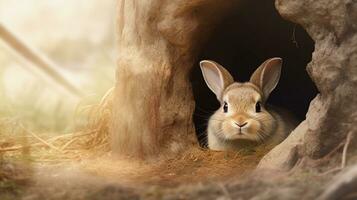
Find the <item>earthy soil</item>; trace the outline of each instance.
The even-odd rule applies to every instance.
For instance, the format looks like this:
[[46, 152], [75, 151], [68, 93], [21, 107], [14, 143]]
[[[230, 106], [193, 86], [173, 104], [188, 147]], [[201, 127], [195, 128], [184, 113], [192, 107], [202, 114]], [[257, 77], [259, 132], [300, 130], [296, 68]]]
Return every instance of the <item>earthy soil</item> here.
[[[323, 190], [335, 173], [323, 173], [329, 170], [325, 162], [319, 162], [320, 166], [316, 165], [317, 161], [311, 162], [288, 173], [266, 171], [262, 172], [252, 171], [260, 158], [256, 152], [225, 153], [215, 152], [199, 149], [193, 149], [180, 157], [159, 162], [155, 161], [146, 162], [114, 158], [110, 155], [67, 162], [53, 160], [53, 162], [31, 162], [23, 160], [17, 161], [8, 158], [1, 161], [0, 176], [0, 199], [4, 200], [11, 199], [65, 199], [69, 200], [74, 199], [315, 199]], [[327, 159], [329, 164], [339, 162], [339, 153], [336, 153], [336, 157]], [[350, 162], [354, 162], [356, 158], [349, 158]]]

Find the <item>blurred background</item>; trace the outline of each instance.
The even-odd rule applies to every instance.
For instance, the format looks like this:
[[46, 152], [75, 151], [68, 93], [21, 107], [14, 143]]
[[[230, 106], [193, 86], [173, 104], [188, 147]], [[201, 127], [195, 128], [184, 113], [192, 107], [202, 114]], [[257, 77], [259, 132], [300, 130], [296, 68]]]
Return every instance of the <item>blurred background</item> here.
[[0, 22], [30, 46], [48, 58], [56, 64], [58, 70], [84, 93], [83, 97], [79, 98], [70, 94], [35, 66], [24, 59], [20, 56], [0, 39], [0, 129], [12, 123], [19, 123], [23, 124], [32, 131], [58, 134], [72, 131], [84, 125], [86, 121], [84, 112], [85, 108], [98, 102], [106, 92], [114, 84], [115, 60], [115, 0], [79, 0], [73, 1], [51, 0], [0, 0]]

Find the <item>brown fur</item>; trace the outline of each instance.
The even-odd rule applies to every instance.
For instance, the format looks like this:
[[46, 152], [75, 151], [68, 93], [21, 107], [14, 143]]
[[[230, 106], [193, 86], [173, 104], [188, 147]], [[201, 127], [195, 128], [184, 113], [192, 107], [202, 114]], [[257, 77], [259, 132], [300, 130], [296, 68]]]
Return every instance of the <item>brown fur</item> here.
[[[254, 72], [251, 78], [251, 82], [243, 83], [231, 83], [233, 79], [229, 73], [220, 65], [212, 61], [201, 61], [201, 67], [207, 84], [210, 88], [217, 96], [221, 103], [221, 107], [211, 116], [208, 126], [208, 147], [215, 150], [235, 150], [252, 146], [258, 146], [261, 144], [272, 146], [276, 145], [284, 139], [293, 128], [288, 121], [288, 119], [283, 119], [278, 112], [270, 109], [264, 104], [271, 91], [275, 88], [280, 76], [281, 59], [273, 58], [266, 61]], [[261, 110], [256, 112], [256, 105], [260, 103]], [[226, 106], [227, 112], [224, 109]]]

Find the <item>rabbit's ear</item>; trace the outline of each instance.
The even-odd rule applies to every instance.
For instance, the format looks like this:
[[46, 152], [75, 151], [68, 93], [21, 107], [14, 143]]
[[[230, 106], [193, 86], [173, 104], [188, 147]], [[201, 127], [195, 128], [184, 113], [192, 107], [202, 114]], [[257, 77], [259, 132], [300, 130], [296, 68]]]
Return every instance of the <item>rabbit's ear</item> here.
[[208, 60], [204, 60], [200, 62], [200, 65], [204, 79], [209, 88], [216, 94], [218, 101], [222, 101], [223, 92], [225, 88], [234, 82], [233, 78], [230, 74], [224, 67], [217, 63], [213, 61]]
[[262, 91], [263, 93], [265, 101], [266, 100], [272, 91], [277, 85], [281, 74], [282, 60], [281, 58], [270, 58], [260, 65], [253, 74], [250, 79], [250, 82], [254, 84], [259, 87]]

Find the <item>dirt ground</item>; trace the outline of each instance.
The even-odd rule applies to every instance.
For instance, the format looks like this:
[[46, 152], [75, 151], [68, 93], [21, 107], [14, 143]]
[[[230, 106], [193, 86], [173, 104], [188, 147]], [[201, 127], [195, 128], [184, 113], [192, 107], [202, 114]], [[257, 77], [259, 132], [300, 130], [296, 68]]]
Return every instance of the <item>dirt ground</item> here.
[[[336, 173], [323, 173], [329, 170], [325, 161], [319, 166], [309, 164], [287, 173], [275, 172], [268, 171], [259, 173], [253, 170], [259, 159], [257, 152], [225, 153], [215, 152], [199, 149], [194, 149], [180, 157], [159, 162], [140, 162], [131, 160], [115, 159], [108, 155], [73, 161], [34, 162], [21, 159], [2, 159], [0, 167], [0, 199], [4, 200], [11, 199], [24, 199], [28, 200], [39, 199], [127, 199], [220, 199], [314, 199], [324, 190], [325, 186], [329, 184], [331, 179]], [[327, 161], [339, 163], [339, 155], [331, 159]], [[352, 157], [349, 162], [354, 164], [356, 159]]]
[[[110, 154], [105, 127], [96, 131], [82, 131], [77, 133], [53, 137], [46, 135], [36, 135], [30, 132], [26, 135], [17, 134], [17, 138], [3, 133], [1, 138], [0, 153], [0, 200], [20, 199], [31, 200], [43, 199], [56, 200], [64, 199], [68, 200], [115, 199], [165, 199], [169, 200], [188, 199], [200, 199], [204, 200], [217, 199], [223, 200], [238, 199], [290, 199], [294, 200], [307, 199], [316, 199], [331, 182], [333, 177], [342, 171], [330, 171], [341, 164], [342, 149], [340, 148], [322, 159], [316, 160], [306, 160], [289, 172], [255, 171], [255, 167], [269, 149], [260, 148], [234, 152], [217, 152], [199, 148], [193, 148], [179, 156], [168, 159], [141, 161], [130, 159], [118, 158]], [[347, 167], [357, 162], [357, 153], [349, 150], [347, 154]], [[39, 141], [41, 137], [43, 141]]]

